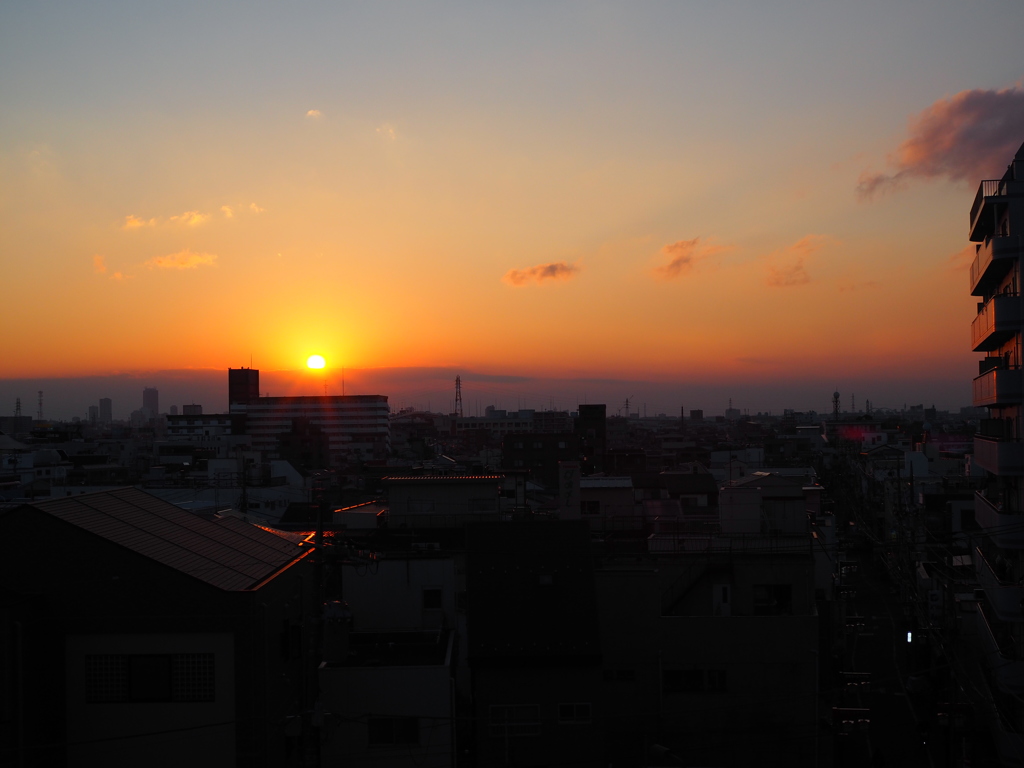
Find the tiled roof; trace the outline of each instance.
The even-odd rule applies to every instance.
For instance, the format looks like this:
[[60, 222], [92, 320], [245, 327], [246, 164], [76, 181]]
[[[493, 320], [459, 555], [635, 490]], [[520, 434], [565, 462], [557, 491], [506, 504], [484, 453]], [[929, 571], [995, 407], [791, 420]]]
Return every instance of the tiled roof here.
[[304, 554], [306, 550], [295, 544], [235, 518], [203, 519], [146, 493], [132, 488], [34, 502], [30, 506], [223, 590], [238, 591], [251, 588]]

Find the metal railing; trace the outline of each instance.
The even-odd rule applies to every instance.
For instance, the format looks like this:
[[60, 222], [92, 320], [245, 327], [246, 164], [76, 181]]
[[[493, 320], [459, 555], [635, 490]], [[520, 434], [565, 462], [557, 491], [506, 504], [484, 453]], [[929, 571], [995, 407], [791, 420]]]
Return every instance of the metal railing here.
[[974, 202], [972, 206], [970, 217], [970, 225], [972, 232], [977, 222], [977, 220], [986, 198], [1005, 195], [1007, 194], [1007, 186], [1005, 181], [1001, 180], [983, 180], [980, 185]]

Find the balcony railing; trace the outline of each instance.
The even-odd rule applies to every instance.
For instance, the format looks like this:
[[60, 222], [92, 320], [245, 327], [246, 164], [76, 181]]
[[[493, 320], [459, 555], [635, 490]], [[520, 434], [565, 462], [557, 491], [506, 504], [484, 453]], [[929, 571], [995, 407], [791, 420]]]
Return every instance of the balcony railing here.
[[1024, 473], [1024, 444], [1018, 440], [1003, 440], [975, 434], [974, 443], [974, 463], [983, 469], [998, 475], [1011, 476], [1018, 476]]
[[996, 544], [1005, 549], [1024, 549], [1024, 514], [1014, 513], [1006, 513], [981, 493], [975, 492], [975, 521], [979, 528]]
[[1007, 404], [1020, 403], [1022, 398], [1021, 373], [1020, 369], [1013, 369], [997, 368], [989, 371], [973, 379], [973, 395], [972, 402], [975, 407], [1003, 405]]
[[1004, 293], [993, 297], [986, 303], [980, 306], [978, 314], [972, 323], [972, 347], [974, 351], [990, 351], [997, 348], [1021, 329], [1021, 301], [1018, 293]]
[[985, 556], [980, 547], [975, 547], [974, 558], [975, 569], [979, 584], [981, 585], [997, 619], [1003, 622], [1019, 622], [1024, 620], [1024, 613], [1022, 613], [1022, 601], [1024, 601], [1024, 586], [1007, 582], [1000, 579], [994, 568]]
[[972, 295], [981, 296], [993, 289], [1012, 266], [1013, 260], [1021, 256], [1021, 237], [989, 237], [976, 246], [976, 254], [970, 269], [970, 286]]
[[978, 636], [985, 663], [991, 671], [998, 687], [1004, 692], [1019, 697], [1024, 691], [1024, 662], [1014, 656], [1012, 638], [1007, 627], [1001, 627], [993, 623], [990, 616], [991, 608], [980, 601], [978, 605], [977, 616], [979, 620]]
[[1003, 196], [1007, 194], [1007, 183], [1003, 180], [983, 180], [980, 184], [976, 197], [971, 209], [970, 218], [970, 228], [973, 233], [979, 215], [981, 212], [986, 198], [998, 196]]

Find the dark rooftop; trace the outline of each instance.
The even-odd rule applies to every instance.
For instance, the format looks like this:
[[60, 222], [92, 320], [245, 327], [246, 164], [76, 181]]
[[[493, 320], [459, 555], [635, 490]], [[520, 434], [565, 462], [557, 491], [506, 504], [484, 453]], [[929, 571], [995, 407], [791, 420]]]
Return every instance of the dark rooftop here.
[[223, 590], [238, 591], [251, 589], [305, 554], [308, 549], [233, 517], [204, 519], [139, 490], [125, 488], [116, 490], [33, 502], [27, 505]]

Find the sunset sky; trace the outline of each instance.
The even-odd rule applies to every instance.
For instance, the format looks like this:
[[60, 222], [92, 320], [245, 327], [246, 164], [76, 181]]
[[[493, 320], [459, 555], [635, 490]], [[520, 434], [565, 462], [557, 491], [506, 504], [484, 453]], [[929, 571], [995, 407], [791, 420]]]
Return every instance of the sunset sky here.
[[[443, 409], [450, 379], [462, 372], [467, 403], [572, 408], [581, 398], [644, 401], [650, 413], [700, 407], [721, 413], [729, 397], [748, 410], [826, 408], [833, 387], [892, 408], [910, 400], [952, 409], [968, 404], [978, 355], [969, 351], [968, 212], [980, 179], [998, 177], [1024, 139], [1024, 3], [1014, 0], [963, 2], [814, 2], [471, 4], [377, 3], [5, 3], [0, 6], [0, 274], [0, 414], [10, 415], [16, 393], [34, 413], [35, 390], [62, 378], [129, 376], [147, 384], [170, 389], [165, 380], [250, 364], [266, 372], [299, 370], [313, 352], [326, 356], [328, 388], [339, 393], [343, 365], [353, 386], [389, 387], [392, 403]], [[323, 392], [324, 374], [299, 374], [294, 387]], [[86, 404], [69, 397], [52, 415], [83, 415]]]

